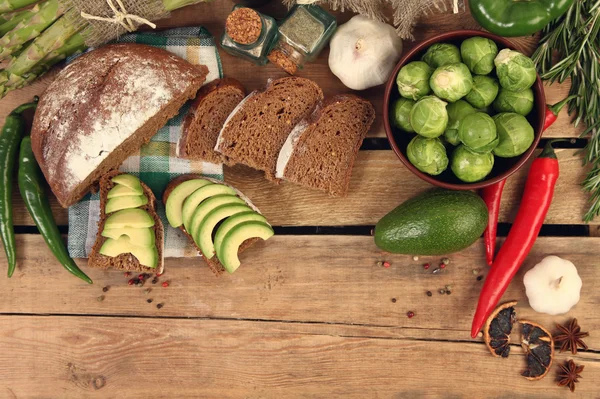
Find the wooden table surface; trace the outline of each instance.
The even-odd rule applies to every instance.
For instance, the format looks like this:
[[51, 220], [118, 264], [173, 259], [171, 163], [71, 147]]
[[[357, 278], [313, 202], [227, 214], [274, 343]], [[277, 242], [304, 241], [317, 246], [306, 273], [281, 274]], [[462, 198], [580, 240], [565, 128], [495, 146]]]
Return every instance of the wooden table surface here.
[[[421, 263], [441, 261], [436, 257], [413, 257], [381, 253], [374, 244], [369, 232], [378, 219], [403, 201], [429, 187], [403, 167], [388, 146], [381, 119], [383, 87], [377, 87], [361, 93], [375, 104], [379, 116], [357, 159], [347, 199], [335, 199], [288, 184], [273, 186], [255, 172], [243, 167], [225, 168], [225, 179], [249, 196], [276, 228], [278, 234], [266, 244], [260, 243], [243, 254], [244, 266], [234, 274], [215, 278], [199, 259], [167, 259], [164, 279], [170, 282], [168, 289], [147, 283], [145, 287], [129, 287], [122, 272], [86, 269], [86, 259], [77, 261], [95, 282], [91, 287], [68, 275], [50, 253], [15, 191], [15, 212], [19, 265], [12, 279], [0, 278], [0, 398], [276, 398], [291, 397], [314, 398], [600, 398], [600, 276], [597, 219], [589, 228], [580, 222], [588, 201], [579, 186], [586, 172], [577, 148], [559, 148], [561, 175], [543, 233], [503, 299], [518, 300], [518, 317], [539, 322], [554, 331], [554, 325], [576, 316], [584, 330], [590, 331], [589, 349], [574, 356], [556, 353], [555, 363], [572, 359], [586, 366], [574, 395], [555, 384], [556, 367], [541, 381], [531, 383], [519, 375], [525, 365], [518, 334], [513, 334], [512, 354], [506, 359], [492, 358], [481, 339], [469, 339], [471, 319], [482, 283], [475, 277], [487, 274], [482, 241], [451, 257], [451, 265], [440, 275], [423, 270]], [[536, 313], [528, 306], [522, 283], [523, 273], [550, 253], [574, 261], [583, 280], [582, 300], [568, 315], [553, 317]], [[202, 24], [218, 37], [232, 2], [226, 0], [181, 9], [160, 24], [160, 28]], [[259, 67], [221, 52], [225, 74], [241, 80], [250, 90], [263, 86], [268, 78], [285, 76], [274, 66]], [[459, 28], [478, 28], [468, 14], [453, 15], [448, 11], [424, 19], [415, 28], [416, 40]], [[319, 82], [326, 95], [349, 91], [328, 70], [326, 49], [316, 63], [309, 65], [299, 74]], [[518, 208], [527, 167], [508, 181], [502, 205], [501, 223], [511, 223]], [[10, 94], [0, 102], [0, 121], [15, 106], [42, 92], [51, 79], [50, 75], [30, 87]], [[581, 132], [571, 126], [565, 113], [544, 136], [576, 138]], [[568, 85], [547, 87], [548, 103], [566, 96]], [[53, 209], [59, 225], [67, 226], [67, 212], [53, 200]], [[530, 53], [535, 46], [536, 37], [515, 39], [520, 49]], [[285, 13], [281, 6], [265, 9], [278, 18]], [[450, 284], [452, 295], [439, 295], [438, 290]], [[6, 262], [3, 251], [0, 255], [0, 270], [5, 270]], [[390, 268], [377, 267], [378, 260], [391, 262]], [[340, 23], [352, 15], [338, 13]], [[416, 314], [411, 320], [406, 315], [408, 310]]]

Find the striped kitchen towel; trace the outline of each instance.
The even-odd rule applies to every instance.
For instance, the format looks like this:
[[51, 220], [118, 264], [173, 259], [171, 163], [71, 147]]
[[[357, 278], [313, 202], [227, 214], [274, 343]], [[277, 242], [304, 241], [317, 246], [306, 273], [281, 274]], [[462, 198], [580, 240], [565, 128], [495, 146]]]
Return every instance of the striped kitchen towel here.
[[[157, 198], [157, 212], [162, 218], [165, 229], [164, 257], [177, 257], [198, 256], [197, 252], [180, 230], [169, 227], [162, 202], [162, 194], [167, 184], [174, 178], [182, 174], [195, 173], [223, 180], [223, 166], [200, 161], [194, 161], [178, 158], [176, 153], [177, 143], [181, 135], [183, 119], [188, 109], [187, 105], [173, 118], [154, 136], [150, 142], [142, 147], [138, 153], [128, 158], [119, 169], [137, 176], [152, 189]], [[163, 48], [187, 60], [193, 64], [202, 64], [208, 66], [209, 72], [205, 84], [222, 76], [222, 68], [220, 59], [213, 36], [204, 27], [185, 27], [172, 29], [160, 32], [138, 32], [122, 36], [116, 41], [123, 43], [138, 43]], [[72, 258], [87, 258], [95, 241], [100, 211], [98, 194], [88, 194], [84, 199], [69, 209], [68, 249]]]

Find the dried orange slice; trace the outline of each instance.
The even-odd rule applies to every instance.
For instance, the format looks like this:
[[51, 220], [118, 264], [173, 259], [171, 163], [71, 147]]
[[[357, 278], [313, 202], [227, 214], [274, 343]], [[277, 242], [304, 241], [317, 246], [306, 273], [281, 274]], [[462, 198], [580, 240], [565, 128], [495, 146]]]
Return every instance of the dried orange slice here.
[[486, 322], [484, 329], [484, 338], [486, 345], [494, 357], [508, 357], [510, 350], [510, 335], [512, 331], [512, 327], [516, 320], [516, 313], [514, 308], [518, 302], [515, 301], [504, 304], [495, 309]]
[[521, 345], [526, 354], [527, 368], [521, 374], [529, 380], [538, 380], [546, 376], [552, 365], [554, 354], [554, 341], [550, 332], [538, 324], [528, 321], [520, 321], [522, 334]]

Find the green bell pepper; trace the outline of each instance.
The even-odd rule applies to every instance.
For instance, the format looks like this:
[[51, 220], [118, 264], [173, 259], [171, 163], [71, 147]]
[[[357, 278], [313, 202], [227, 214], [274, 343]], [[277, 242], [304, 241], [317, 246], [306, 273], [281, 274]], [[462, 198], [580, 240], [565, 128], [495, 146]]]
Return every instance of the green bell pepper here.
[[532, 34], [542, 29], [551, 21], [562, 15], [572, 4], [574, 0], [469, 0], [469, 6], [471, 14], [482, 27], [491, 32], [498, 35], [508, 37], [524, 36]]

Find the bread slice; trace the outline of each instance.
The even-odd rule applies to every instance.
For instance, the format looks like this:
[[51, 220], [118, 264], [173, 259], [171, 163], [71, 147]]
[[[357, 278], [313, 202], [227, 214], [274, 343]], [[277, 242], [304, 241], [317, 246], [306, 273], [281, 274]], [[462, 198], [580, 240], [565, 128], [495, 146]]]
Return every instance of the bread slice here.
[[[176, 177], [168, 184], [163, 195], [163, 203], [166, 204], [169, 196], [178, 185], [186, 181], [194, 179], [202, 179], [211, 181], [217, 184], [225, 184], [224, 182], [210, 178], [197, 174], [187, 174]], [[190, 240], [192, 244], [196, 249], [198, 253], [206, 262], [211, 271], [217, 276], [221, 275], [226, 270], [216, 256], [214, 256], [210, 259], [208, 259], [202, 255], [202, 251], [196, 244], [192, 236], [186, 231], [184, 226], [182, 224], [179, 228]], [[238, 251], [238, 255], [251, 246], [259, 240], [258, 238], [252, 238], [243, 242]], [[259, 213], [261, 212], [252, 203], [249, 199], [236, 189], [232, 187], [236, 192], [239, 197], [246, 201], [246, 202], [250, 208]]]
[[179, 142], [179, 155], [184, 158], [196, 160], [203, 160], [217, 164], [229, 162], [226, 156], [214, 151], [218, 136], [228, 116], [245, 97], [245, 89], [240, 82], [231, 78], [223, 78], [214, 81], [202, 87], [192, 104], [183, 124], [183, 132]]
[[289, 135], [279, 154], [276, 177], [281, 178], [307, 187], [324, 191], [335, 197], [346, 196], [353, 166], [359, 149], [375, 118], [375, 111], [371, 103], [357, 96], [351, 95], [339, 95], [331, 98], [318, 107], [309, 118], [299, 123]]
[[35, 115], [31, 134], [33, 151], [46, 179], [61, 205], [67, 207], [77, 202], [109, 171], [118, 168], [121, 163], [152, 138], [167, 121], [177, 114], [181, 106], [189, 99], [193, 99], [205, 80], [208, 73], [207, 66], [195, 66], [165, 50], [140, 44], [112, 44], [97, 49], [81, 56], [59, 72], [42, 96]]
[[154, 230], [159, 259], [158, 265], [155, 269], [141, 265], [136, 257], [131, 254], [122, 254], [116, 257], [111, 257], [103, 255], [99, 253], [101, 247], [107, 239], [101, 235], [107, 216], [105, 212], [108, 191], [114, 187], [115, 183], [112, 182], [112, 178], [123, 173], [117, 170], [114, 170], [104, 175], [100, 180], [100, 219], [98, 225], [98, 231], [94, 245], [88, 259], [88, 266], [91, 267], [105, 269], [111, 268], [120, 270], [153, 273], [164, 273], [164, 229], [160, 217], [156, 212], [156, 199], [150, 188], [142, 182], [141, 183], [145, 196], [149, 199], [146, 205], [139, 207], [149, 213], [155, 221]]
[[227, 119], [220, 133], [215, 150], [228, 157], [234, 162], [243, 164], [265, 172], [266, 177], [271, 180], [275, 180], [276, 164], [279, 152], [289, 134], [297, 123], [309, 116], [323, 96], [322, 91], [318, 85], [312, 81], [304, 78], [294, 77], [287, 77], [269, 82], [262, 92], [255, 91], [243, 100]]

